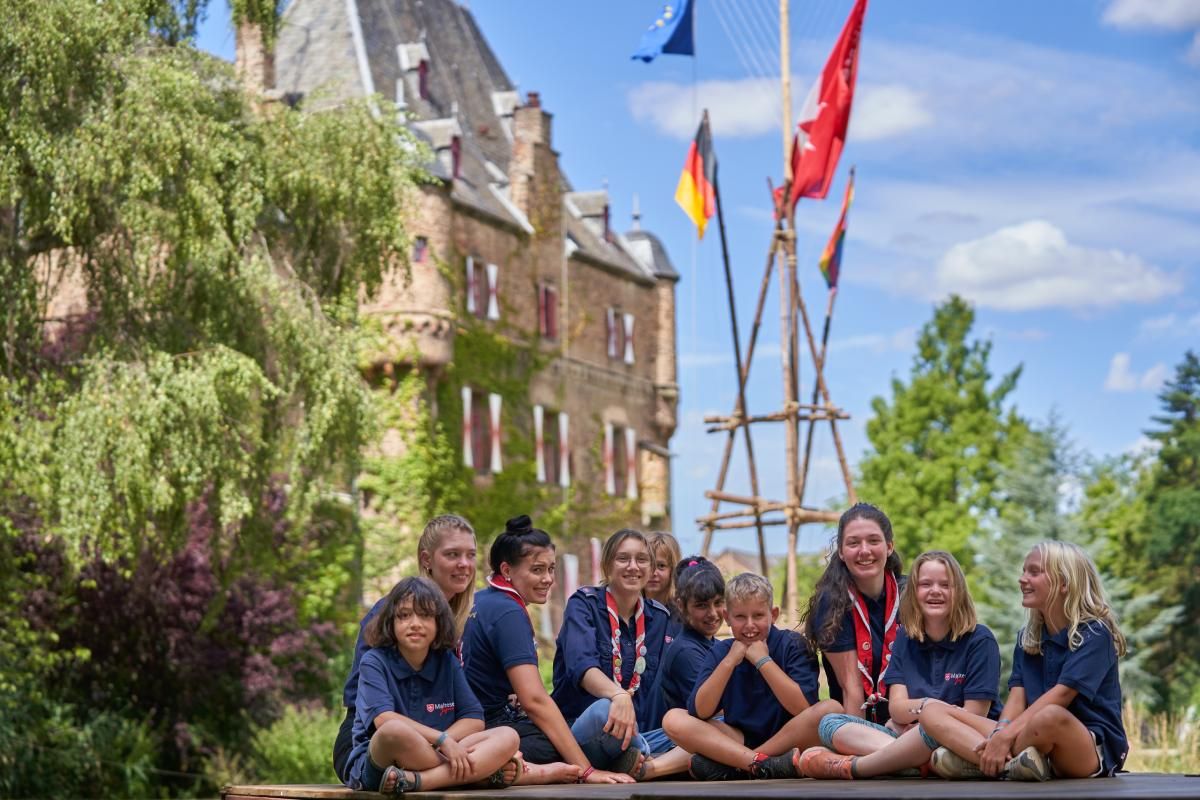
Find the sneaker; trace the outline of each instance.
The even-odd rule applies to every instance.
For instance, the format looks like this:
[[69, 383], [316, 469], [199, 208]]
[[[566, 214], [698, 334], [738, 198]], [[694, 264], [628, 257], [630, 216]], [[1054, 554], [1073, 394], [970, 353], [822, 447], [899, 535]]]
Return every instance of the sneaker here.
[[1006, 774], [1009, 780], [1032, 781], [1046, 781], [1051, 779], [1052, 775], [1050, 764], [1044, 755], [1034, 747], [1030, 746], [1008, 761], [1006, 767]]
[[701, 755], [697, 754], [691, 757], [689, 768], [689, 773], [693, 779], [701, 781], [723, 781], [748, 779], [750, 775], [746, 771], [731, 767]]
[[793, 749], [787, 753], [777, 756], [766, 756], [762, 754], [756, 754], [755, 760], [750, 766], [750, 776], [755, 779], [788, 779], [801, 777], [798, 766], [800, 753], [798, 749]]
[[628, 774], [632, 775], [638, 765], [638, 761], [642, 754], [641, 750], [637, 747], [631, 744], [613, 763], [610, 768], [612, 772]]
[[823, 746], [816, 746], [806, 749], [800, 757], [798, 766], [802, 775], [812, 778], [825, 780], [848, 779], [853, 779], [852, 768], [853, 756], [840, 755]]
[[945, 779], [955, 780], [968, 779], [979, 779], [985, 777], [978, 766], [943, 746], [936, 749], [932, 754], [930, 760], [930, 766], [935, 773]]

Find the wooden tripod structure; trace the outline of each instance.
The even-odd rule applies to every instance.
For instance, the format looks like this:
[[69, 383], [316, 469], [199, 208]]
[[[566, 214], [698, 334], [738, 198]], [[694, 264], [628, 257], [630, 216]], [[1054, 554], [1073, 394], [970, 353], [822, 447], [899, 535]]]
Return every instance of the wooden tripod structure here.
[[[857, 502], [852, 476], [836, 423], [850, 416], [834, 404], [823, 374], [836, 287], [830, 289], [821, 343], [818, 347], [800, 289], [797, 268], [794, 214], [790, 209], [792, 126], [790, 97], [788, 0], [780, 0], [781, 86], [782, 90], [784, 189], [777, 202], [776, 219], [746, 350], [742, 353], [719, 189], [715, 194], [730, 312], [738, 393], [734, 409], [730, 415], [705, 417], [709, 433], [726, 431], [726, 440], [715, 488], [704, 493], [712, 502], [711, 512], [696, 521], [705, 534], [702, 554], [708, 556], [716, 530], [756, 529], [761, 574], [768, 575], [764, 527], [787, 525], [788, 537], [785, 619], [794, 623], [798, 613], [796, 551], [801, 524], [837, 522], [840, 512], [803, 505], [817, 424], [829, 423], [849, 502]], [[784, 402], [781, 410], [763, 415], [750, 415], [746, 399], [746, 386], [763, 318], [767, 296], [777, 264], [780, 296], [780, 347]], [[785, 424], [786, 497], [780, 501], [762, 497], [750, 426], [766, 422], [781, 422]], [[750, 495], [733, 494], [724, 489], [739, 430], [744, 436], [750, 487]], [[813, 392], [809, 404], [799, 403], [800, 331], [805, 337], [813, 366]], [[799, 432], [807, 422], [802, 459]], [[732, 510], [721, 510], [723, 502], [736, 507]]]

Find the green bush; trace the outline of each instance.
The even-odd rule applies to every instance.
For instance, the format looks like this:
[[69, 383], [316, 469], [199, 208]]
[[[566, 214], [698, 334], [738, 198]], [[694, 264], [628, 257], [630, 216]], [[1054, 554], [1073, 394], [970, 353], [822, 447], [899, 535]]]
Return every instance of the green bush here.
[[323, 708], [315, 709], [289, 705], [281, 718], [269, 727], [258, 729], [253, 738], [254, 772], [258, 781], [265, 783], [340, 784], [332, 766], [332, 747], [345, 712], [333, 711]]

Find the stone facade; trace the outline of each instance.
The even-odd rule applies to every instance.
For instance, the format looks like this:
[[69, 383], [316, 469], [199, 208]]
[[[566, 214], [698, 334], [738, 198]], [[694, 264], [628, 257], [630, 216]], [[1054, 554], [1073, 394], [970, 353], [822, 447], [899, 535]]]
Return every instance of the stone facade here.
[[[612, 509], [635, 509], [623, 523], [647, 529], [671, 527], [669, 442], [676, 426], [677, 386], [674, 292], [678, 277], [660, 241], [637, 227], [623, 235], [610, 228], [607, 191], [572, 192], [553, 148], [553, 125], [536, 92], [520, 98], [466, 8], [451, 0], [292, 0], [282, 20], [275, 54], [277, 95], [312, 96], [320, 106], [381, 92], [410, 113], [410, 124], [436, 155], [429, 169], [436, 179], [422, 185], [410, 232], [415, 241], [409, 280], [398, 270], [362, 309], [380, 320], [390, 342], [375, 358], [389, 370], [413, 364], [434, 384], [453, 361], [460, 321], [477, 316], [480, 324], [539, 350], [544, 367], [528, 376], [528, 402], [548, 413], [567, 415], [570, 479], [612, 496]], [[591, 580], [591, 559], [583, 554], [582, 584]], [[635, 464], [633, 489], [628, 489], [624, 465]], [[403, 446], [384, 436], [384, 450]]]

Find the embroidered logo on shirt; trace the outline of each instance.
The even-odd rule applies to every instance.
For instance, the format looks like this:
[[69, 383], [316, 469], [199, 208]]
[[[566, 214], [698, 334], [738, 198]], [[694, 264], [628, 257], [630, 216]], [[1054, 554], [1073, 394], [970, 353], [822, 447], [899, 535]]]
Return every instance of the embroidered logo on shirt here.
[[455, 702], [445, 702], [443, 703], [430, 703], [426, 705], [426, 709], [427, 713], [439, 712], [442, 716], [452, 712], [455, 710]]
[[965, 673], [946, 672], [944, 678], [945, 682], [960, 685], [964, 684], [966, 676]]

